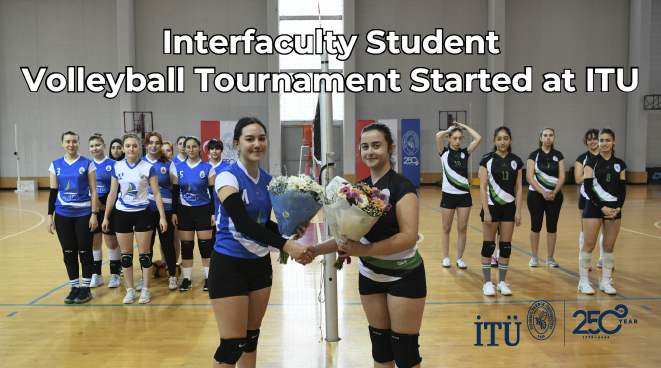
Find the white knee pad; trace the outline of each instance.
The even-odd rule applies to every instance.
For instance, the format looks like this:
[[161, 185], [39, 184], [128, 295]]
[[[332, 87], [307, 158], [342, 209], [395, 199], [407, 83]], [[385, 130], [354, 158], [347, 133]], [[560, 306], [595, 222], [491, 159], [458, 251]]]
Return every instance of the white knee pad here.
[[580, 252], [579, 255], [579, 274], [582, 276], [588, 276], [589, 274], [589, 270], [591, 262], [592, 254], [590, 253], [584, 252]]

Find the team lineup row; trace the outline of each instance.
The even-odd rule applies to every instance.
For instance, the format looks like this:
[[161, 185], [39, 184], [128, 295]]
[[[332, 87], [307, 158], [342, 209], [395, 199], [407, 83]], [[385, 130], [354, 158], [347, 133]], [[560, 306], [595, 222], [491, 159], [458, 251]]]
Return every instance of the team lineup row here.
[[[220, 162], [221, 141], [210, 142], [211, 163], [200, 160], [200, 141], [194, 137], [181, 137], [176, 141], [181, 154], [172, 158], [173, 146], [154, 131], [147, 134], [143, 142], [137, 135], [129, 133], [111, 143], [109, 158], [104, 155], [104, 140], [98, 133], [88, 139], [93, 161], [78, 155], [79, 137], [74, 131], [63, 132], [62, 143], [67, 155], [52, 162], [48, 231], [57, 230], [72, 288], [65, 302], [85, 303], [92, 298], [88, 287], [104, 283], [101, 275], [101, 231], [104, 235], [110, 257], [111, 287], [120, 286], [119, 274], [123, 268], [127, 291], [124, 303], [132, 303], [136, 295], [133, 279], [133, 236], [136, 240], [143, 274], [140, 303], [149, 303], [153, 240], [157, 231], [170, 277], [170, 290], [179, 287], [176, 272], [179, 255], [175, 242], [175, 226], [180, 238], [183, 279], [179, 290], [190, 289], [195, 232], [207, 277], [205, 281], [217, 321], [221, 342], [215, 354], [213, 366], [255, 365], [257, 344], [272, 285], [272, 268], [267, 244], [286, 251], [303, 266], [319, 255], [342, 251], [359, 259], [359, 294], [368, 320], [374, 363], [411, 367], [421, 364], [418, 341], [426, 295], [425, 265], [417, 249], [418, 219], [418, 198], [412, 183], [392, 169], [390, 157], [395, 148], [390, 130], [378, 122], [363, 129], [360, 138], [360, 155], [372, 174], [361, 182], [390, 194], [391, 215], [382, 217], [361, 241], [346, 239], [305, 246], [280, 236], [277, 225], [268, 219], [272, 209], [267, 187], [272, 176], [258, 167], [268, 148], [265, 124], [254, 117], [239, 119], [234, 132], [234, 144], [240, 159], [231, 165]], [[613, 250], [626, 191], [624, 172], [626, 165], [614, 156], [615, 133], [607, 129], [587, 132], [584, 139], [590, 150], [577, 159], [577, 182], [583, 183], [584, 208], [579, 263], [581, 279], [578, 290], [586, 294], [594, 293], [587, 278], [591, 254], [603, 225], [603, 278], [599, 289], [614, 295], [609, 275], [614, 261]], [[499, 230], [498, 289], [504, 296], [513, 294], [505, 281], [510, 256], [513, 228], [521, 224], [522, 180], [523, 161], [511, 151], [512, 134], [506, 126], [495, 130], [493, 150], [480, 160], [480, 187], [484, 236], [481, 262], [485, 280], [484, 295], [496, 295], [491, 278], [491, 261], [496, 245], [496, 234]], [[458, 218], [458, 267], [465, 268], [462, 256], [466, 240], [466, 228], [472, 204], [467, 173], [468, 158], [482, 139], [472, 128], [457, 123], [436, 136], [443, 167], [442, 203], [444, 267], [449, 267], [449, 236], [455, 210]], [[564, 181], [564, 156], [554, 148], [554, 131], [547, 127], [540, 133], [540, 148], [529, 155], [527, 175], [530, 188], [527, 201], [531, 214], [532, 267], [537, 266], [539, 236], [545, 212], [547, 216], [548, 265], [559, 266], [552, 256]], [[467, 148], [461, 148], [464, 128], [475, 138]], [[78, 252], [82, 266], [83, 285], [78, 284]], [[139, 158], [141, 144], [147, 147], [147, 156]], [[301, 226], [295, 241], [304, 235], [307, 227]]]

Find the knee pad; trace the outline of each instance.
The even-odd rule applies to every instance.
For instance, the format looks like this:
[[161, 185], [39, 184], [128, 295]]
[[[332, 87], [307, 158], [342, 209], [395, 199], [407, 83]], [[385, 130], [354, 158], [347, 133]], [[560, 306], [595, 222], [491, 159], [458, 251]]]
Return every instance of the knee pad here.
[[131, 253], [121, 253], [121, 262], [122, 268], [129, 268], [133, 267], [133, 254]]
[[183, 241], [182, 239], [181, 244], [181, 255], [183, 260], [193, 260], [194, 256], [193, 258], [194, 241]]
[[247, 343], [247, 338], [228, 339], [224, 339], [220, 338], [220, 344], [214, 356], [215, 362], [233, 365], [237, 363], [241, 356]]
[[152, 257], [152, 253], [150, 252], [151, 253], [141, 254], [139, 256], [139, 261], [142, 268], [149, 268], [152, 266], [152, 262], [151, 257]]
[[81, 265], [89, 265], [93, 264], [94, 260], [92, 251], [91, 249], [89, 250], [79, 250], [80, 261]]
[[77, 265], [78, 263], [78, 256], [75, 250], [67, 249], [63, 249], [63, 255], [64, 263], [66, 264], [73, 265]]
[[503, 242], [501, 241], [499, 245], [500, 249], [500, 257], [507, 258], [509, 258], [511, 254], [511, 242]]
[[260, 333], [260, 329], [255, 329], [257, 330], [247, 330], [247, 341], [246, 345], [244, 349], [244, 352], [248, 353], [252, 353], [253, 352], [257, 349], [258, 341]]
[[490, 258], [494, 253], [495, 248], [496, 244], [494, 241], [483, 241], [483, 244], [481, 252], [481, 256], [486, 258]]
[[390, 340], [391, 340], [391, 329], [377, 329], [371, 326], [369, 326], [370, 337], [372, 346], [372, 355], [375, 362], [380, 363], [385, 363], [393, 361], [395, 359], [394, 357]]
[[591, 262], [592, 254], [590, 253], [584, 252], [580, 252], [579, 255], [579, 271], [580, 275], [585, 276], [589, 275], [589, 270]]
[[391, 344], [396, 364], [398, 368], [410, 368], [419, 364], [422, 360], [419, 353], [419, 347], [418, 340], [419, 334], [414, 335], [400, 334], [393, 332], [391, 334]]
[[199, 252], [201, 256], [201, 258], [206, 259], [211, 257], [211, 254], [213, 249], [214, 241], [211, 239], [207, 239], [203, 240], [198, 240], [198, 244]]

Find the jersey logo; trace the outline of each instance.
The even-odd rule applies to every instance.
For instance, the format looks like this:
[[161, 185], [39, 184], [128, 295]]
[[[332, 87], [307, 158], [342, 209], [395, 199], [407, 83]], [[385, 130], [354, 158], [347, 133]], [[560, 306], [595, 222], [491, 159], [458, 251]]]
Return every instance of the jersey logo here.
[[204, 178], [205, 176], [205, 172], [204, 171], [200, 171], [200, 178]]
[[79, 174], [83, 174], [85, 171], [86, 170], [82, 167], [80, 168], [79, 169]]
[[463, 151], [461, 154], [461, 158], [464, 159], [465, 158], [465, 154]]
[[517, 168], [517, 164], [515, 160], [512, 160], [511, 162], [511, 166], [515, 171]]
[[118, 174], [118, 179], [121, 180], [123, 179], [124, 173], [122, 172]]
[[65, 194], [73, 194], [77, 193], [77, 188], [75, 188], [75, 184], [74, 186], [70, 181], [67, 181], [67, 185], [65, 189]]
[[113, 168], [109, 165], [107, 166], [106, 167], [106, 171], [110, 172], [112, 169]]
[[256, 222], [259, 224], [261, 224], [261, 219], [262, 213], [261, 208]]
[[615, 164], [614, 167], [615, 171], [619, 173], [621, 170], [621, 168], [619, 164]]
[[554, 161], [558, 162], [559, 161], [557, 157], [555, 155], [553, 158]]
[[165, 167], [161, 167], [160, 171], [162, 174], [166, 174], [166, 169]]
[[137, 187], [137, 185], [129, 182], [127, 191], [125, 196], [123, 197], [126, 199], [130, 201], [134, 199], [138, 192]]
[[248, 190], [244, 189], [242, 195], [242, 199], [246, 205], [247, 205], [251, 204], [249, 202], [247, 191]]

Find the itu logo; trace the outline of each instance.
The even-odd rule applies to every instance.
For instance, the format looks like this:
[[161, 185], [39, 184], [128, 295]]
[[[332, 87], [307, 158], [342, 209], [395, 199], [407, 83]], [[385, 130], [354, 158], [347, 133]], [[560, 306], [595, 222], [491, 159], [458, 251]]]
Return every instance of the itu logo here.
[[420, 139], [418, 135], [415, 131], [407, 131], [402, 138], [402, 148], [404, 152], [408, 155], [412, 155], [416, 154], [419, 150], [420, 146]]
[[556, 324], [556, 316], [553, 308], [550, 303], [541, 300], [532, 304], [528, 312], [527, 319], [527, 326], [532, 337], [538, 340], [545, 340], [549, 338], [554, 331]]
[[[488, 330], [491, 326], [490, 343], [486, 346], [500, 346], [496, 342], [496, 328], [500, 330], [504, 329], [504, 338], [506, 346], [517, 346], [520, 340], [520, 326], [523, 322], [516, 322], [518, 318], [515, 314], [514, 316], [507, 316], [508, 322], [474, 322], [476, 326], [476, 342], [473, 346], [484, 346], [482, 343], [482, 330]], [[511, 343], [510, 334], [510, 324], [515, 323], [516, 333], [516, 341]], [[478, 321], [482, 318], [478, 314], [477, 319]], [[516, 321], [511, 323], [512, 319]]]
[[[602, 312], [597, 310], [593, 311], [577, 310], [573, 315], [574, 318], [582, 316], [582, 321], [580, 321], [577, 327], [573, 330], [573, 334], [578, 335], [585, 335], [583, 339], [607, 339], [611, 337], [607, 335], [610, 335], [617, 333], [621, 329], [623, 325], [637, 325], [638, 323], [637, 319], [627, 318], [628, 313], [628, 309], [624, 304], [619, 304], [613, 310], [609, 310]], [[610, 329], [605, 326], [604, 323], [605, 318], [610, 315], [614, 316], [618, 322], [617, 327]], [[589, 327], [596, 322], [597, 325], [595, 329]], [[594, 336], [603, 332], [607, 336]]]

